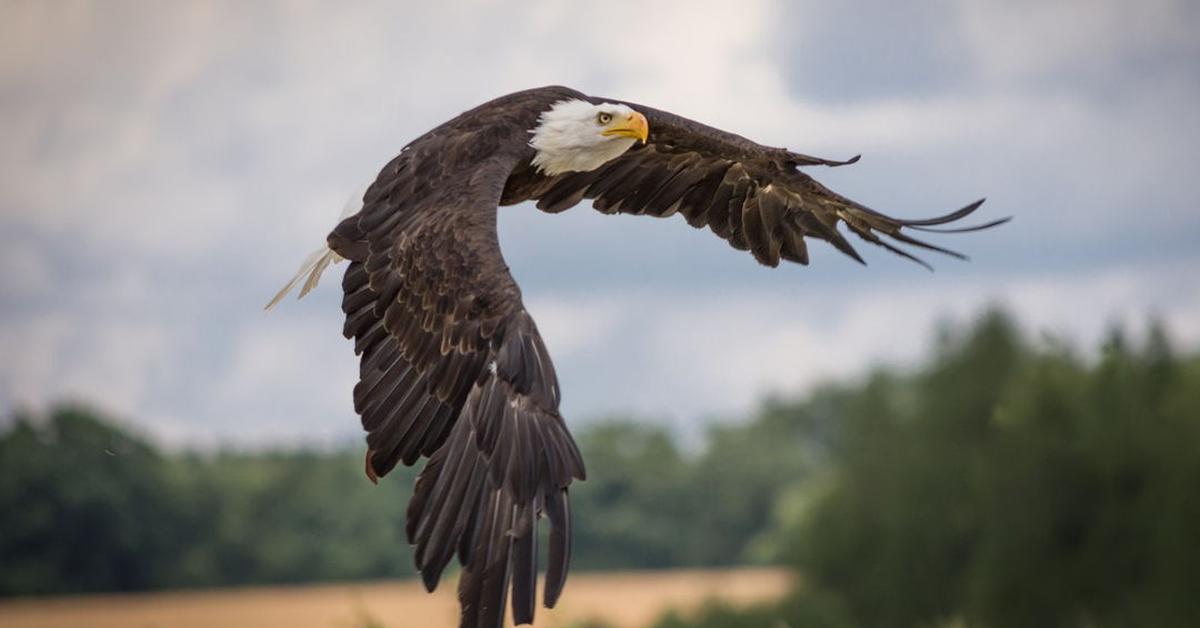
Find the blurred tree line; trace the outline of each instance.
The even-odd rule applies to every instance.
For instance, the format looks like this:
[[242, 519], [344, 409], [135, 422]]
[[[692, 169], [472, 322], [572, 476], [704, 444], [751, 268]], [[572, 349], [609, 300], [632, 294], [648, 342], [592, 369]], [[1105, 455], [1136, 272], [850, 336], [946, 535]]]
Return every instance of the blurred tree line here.
[[[405, 577], [415, 575], [403, 529], [405, 510], [418, 469], [399, 468], [375, 486], [365, 479], [361, 445], [325, 450], [277, 451], [163, 452], [113, 419], [82, 405], [61, 405], [44, 416], [16, 415], [0, 439], [0, 596]], [[613, 419], [577, 431], [591, 479], [571, 487], [576, 529], [573, 566], [577, 570], [711, 566], [763, 562], [771, 557], [753, 548], [771, 523], [777, 494], [805, 474], [799, 428], [767, 415], [750, 425], [712, 428], [706, 449], [686, 455], [664, 429]]]
[[1017, 627], [1200, 626], [1200, 355], [1176, 356], [1163, 329], [1154, 324], [1140, 347], [1133, 347], [1121, 331], [1113, 331], [1095, 359], [1088, 360], [1052, 338], [1031, 346], [1003, 313], [991, 312], [968, 330], [945, 330], [929, 363], [912, 373], [876, 372], [863, 383], [828, 387], [804, 401], [777, 410], [799, 424], [808, 424], [824, 461], [818, 474], [785, 490], [778, 499], [777, 528], [767, 534], [778, 543], [781, 561], [797, 569], [802, 581], [784, 602], [737, 610], [716, 602], [691, 617], [671, 613], [654, 628], [728, 628], [776, 625], [820, 628], [949, 626]]
[[[694, 616], [669, 614], [658, 628], [784, 625], [823, 627], [1200, 625], [1200, 355], [1177, 356], [1163, 330], [1155, 326], [1137, 347], [1115, 331], [1095, 359], [1049, 339], [1031, 344], [1002, 313], [992, 312], [967, 329], [945, 329], [925, 365], [909, 372], [880, 370], [861, 380], [826, 386], [800, 401], [770, 400], [748, 421], [711, 427], [701, 447], [685, 451], [665, 430], [626, 420], [605, 421], [578, 431], [590, 478], [571, 489], [577, 518], [575, 569], [632, 568], [777, 563], [793, 566], [801, 575], [797, 590], [780, 603], [742, 609], [713, 604]], [[60, 406], [44, 416], [14, 416], [0, 439], [0, 594], [9, 595], [411, 576], [411, 559], [403, 535], [403, 515], [415, 471], [404, 468], [374, 487], [364, 478], [361, 448], [278, 452], [166, 453], [85, 406]]]

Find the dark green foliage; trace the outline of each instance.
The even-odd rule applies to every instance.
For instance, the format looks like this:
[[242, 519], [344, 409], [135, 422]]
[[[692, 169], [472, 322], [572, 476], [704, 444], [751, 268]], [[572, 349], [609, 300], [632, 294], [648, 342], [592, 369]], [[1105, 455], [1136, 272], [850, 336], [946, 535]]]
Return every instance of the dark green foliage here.
[[1054, 341], [1031, 347], [1003, 314], [989, 313], [967, 332], [944, 330], [933, 360], [918, 371], [904, 376], [880, 371], [858, 386], [828, 388], [781, 412], [811, 429], [808, 440], [826, 466], [808, 481], [780, 494], [777, 533], [770, 535], [802, 576], [800, 587], [765, 616], [763, 608], [710, 610], [684, 620], [676, 613], [659, 625], [733, 628], [745, 625], [842, 628], [951, 626], [1012, 627], [1200, 626], [1200, 359], [1174, 356], [1164, 331], [1155, 325], [1140, 350], [1116, 331], [1094, 359], [1083, 359]]
[[843, 430], [832, 450], [831, 487], [807, 515], [787, 528], [790, 560], [814, 586], [836, 594], [860, 626], [900, 627], [935, 625], [957, 619], [969, 626], [1194, 626], [1200, 614], [1200, 362], [1172, 357], [1164, 332], [1156, 327], [1140, 352], [1115, 332], [1096, 363], [1085, 361], [1063, 348], [1031, 349], [1002, 315], [989, 314], [967, 335], [948, 334], [934, 362], [911, 377], [877, 376], [843, 402], [839, 415]]
[[312, 573], [322, 574], [321, 581], [404, 576], [414, 573], [402, 528], [404, 509], [410, 494], [412, 476], [399, 471], [377, 487], [365, 480], [362, 455], [351, 452], [321, 453], [300, 451], [251, 454], [224, 454], [208, 458], [191, 456], [177, 462], [180, 474], [191, 479], [187, 485], [178, 487], [179, 494], [188, 495], [193, 506], [190, 521], [200, 523], [195, 542], [179, 559], [178, 584], [241, 584], [267, 582], [284, 583], [313, 581]]
[[666, 431], [625, 421], [606, 422], [582, 431], [579, 439], [589, 470], [588, 481], [572, 487], [572, 499], [577, 514], [576, 563], [585, 568], [647, 568], [744, 564], [760, 558], [752, 549], [756, 540], [769, 528], [779, 491], [805, 477], [808, 467], [802, 446], [804, 430], [768, 404], [759, 420], [749, 425], [712, 427], [704, 449], [692, 455], [683, 454]]
[[[162, 454], [93, 410], [63, 405], [43, 417], [17, 416], [0, 439], [0, 590], [0, 595], [147, 589], [382, 578], [412, 575], [412, 557], [403, 532], [405, 512], [416, 469], [397, 469], [376, 487], [365, 479], [360, 447], [329, 451], [243, 452]], [[573, 507], [577, 529], [573, 565], [576, 570], [737, 564], [748, 561], [748, 546], [770, 526], [776, 491], [800, 477], [794, 446], [801, 432], [792, 429], [787, 445], [770, 420], [748, 428], [720, 428], [711, 437], [722, 449], [685, 456], [665, 430], [613, 420], [581, 431], [580, 443], [592, 471], [589, 481], [573, 486]], [[729, 457], [753, 460], [738, 470], [726, 467]]]
[[143, 589], [166, 577], [170, 569], [154, 556], [175, 554], [182, 542], [172, 531], [180, 516], [160, 479], [169, 470], [169, 463], [146, 444], [100, 421], [82, 408], [61, 407], [47, 424], [36, 426], [25, 418], [18, 418], [0, 443], [0, 556], [4, 567], [0, 571], [0, 591], [17, 592], [112, 590], [125, 591]]
[[140, 590], [175, 587], [408, 576], [413, 570], [401, 523], [413, 477], [402, 476], [376, 487], [365, 480], [360, 452], [227, 453], [209, 457], [195, 454], [165, 456], [87, 408], [63, 405], [44, 417], [18, 416], [0, 442], [0, 594]]
[[574, 563], [603, 569], [629, 567], [653, 568], [684, 564], [687, 549], [679, 529], [689, 510], [689, 494], [679, 490], [688, 480], [690, 466], [667, 433], [657, 428], [639, 426], [631, 422], [615, 422], [595, 427], [581, 434], [581, 450], [589, 469], [589, 480], [572, 486], [572, 503], [576, 516]]

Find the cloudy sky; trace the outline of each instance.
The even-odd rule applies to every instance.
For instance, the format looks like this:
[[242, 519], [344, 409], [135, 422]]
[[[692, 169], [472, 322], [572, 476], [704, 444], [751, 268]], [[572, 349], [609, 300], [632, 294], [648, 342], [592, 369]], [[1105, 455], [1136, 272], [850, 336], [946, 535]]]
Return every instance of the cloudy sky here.
[[768, 143], [835, 158], [864, 153], [859, 165], [812, 173], [832, 188], [875, 208], [910, 217], [945, 211], [986, 195], [983, 217], [1017, 216], [1000, 230], [951, 238], [973, 261], [938, 260], [935, 274], [863, 245], [870, 267], [862, 268], [817, 244], [811, 267], [770, 270], [680, 220], [604, 216], [583, 207], [553, 217], [521, 205], [501, 212], [501, 244], [559, 367], [569, 422], [629, 411], [680, 427], [744, 412], [766, 391], [801, 392], [822, 380], [860, 373], [874, 363], [904, 364], [920, 357], [938, 320], [967, 321], [988, 303], [1003, 303], [1031, 328], [1090, 344], [1111, 325], [1161, 317], [1180, 341], [1200, 346], [1200, 191], [1200, 5], [1186, 0], [1011, 2], [1007, 0], [892, 2], [538, 3], [64, 2], [0, 1], [0, 410], [39, 408], [65, 397], [95, 402], [174, 444], [309, 442], [353, 437], [359, 431], [349, 403], [356, 361], [341, 329], [336, 276], [309, 298], [264, 314], [261, 307], [327, 233], [342, 207], [405, 142], [460, 111], [509, 91], [551, 83], [650, 104]]

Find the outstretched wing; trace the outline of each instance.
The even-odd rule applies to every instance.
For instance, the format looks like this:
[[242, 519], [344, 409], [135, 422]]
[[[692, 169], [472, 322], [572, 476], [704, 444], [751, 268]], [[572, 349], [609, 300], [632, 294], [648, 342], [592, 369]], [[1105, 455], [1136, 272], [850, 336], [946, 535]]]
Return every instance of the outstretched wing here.
[[585, 475], [581, 457], [559, 413], [559, 388], [548, 353], [501, 255], [496, 234], [496, 207], [504, 182], [518, 158], [506, 153], [493, 131], [448, 128], [417, 141], [387, 166], [365, 196], [363, 211], [339, 224], [328, 238], [331, 249], [352, 261], [344, 277], [345, 332], [361, 355], [360, 380], [354, 391], [354, 405], [368, 434], [367, 473], [374, 481], [400, 463], [411, 465], [421, 456], [429, 456], [409, 505], [406, 531], [427, 589], [432, 590], [455, 552], [464, 568], [459, 592], [465, 627], [502, 626], [507, 589], [513, 589], [512, 609], [518, 623], [532, 622], [537, 571], [537, 521], [545, 515], [552, 523], [544, 604], [553, 606], [565, 580], [571, 542], [567, 485]]
[[540, 210], [560, 212], [588, 198], [596, 209], [608, 213], [646, 214], [663, 218], [679, 212], [693, 227], [707, 227], [738, 249], [750, 251], [760, 263], [774, 267], [782, 259], [807, 265], [809, 259], [806, 238], [823, 239], [859, 262], [864, 261], [838, 228], [840, 222], [861, 238], [929, 268], [928, 264], [901, 246], [908, 245], [962, 258], [961, 254], [912, 237], [908, 230], [958, 232], [984, 229], [1006, 222], [1007, 218], [974, 226], [951, 229], [939, 229], [972, 213], [983, 203], [982, 199], [946, 215], [922, 220], [903, 220], [880, 213], [833, 192], [797, 169], [813, 165], [839, 166], [855, 162], [858, 157], [845, 161], [827, 160], [762, 145], [675, 115], [632, 103], [626, 103], [647, 117], [650, 131], [648, 141], [595, 170], [542, 177], [527, 169], [525, 177], [516, 177], [505, 193], [504, 204], [535, 198]]

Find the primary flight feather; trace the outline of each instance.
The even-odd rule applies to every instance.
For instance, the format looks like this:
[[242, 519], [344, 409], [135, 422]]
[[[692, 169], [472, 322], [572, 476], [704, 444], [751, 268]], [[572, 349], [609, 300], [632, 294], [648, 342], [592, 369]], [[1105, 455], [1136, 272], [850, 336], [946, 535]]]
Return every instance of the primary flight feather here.
[[776, 267], [782, 260], [808, 264], [808, 239], [824, 240], [859, 262], [863, 261], [839, 228], [840, 224], [862, 239], [927, 266], [904, 245], [960, 257], [956, 252], [914, 238], [909, 231], [960, 232], [993, 227], [1006, 219], [965, 227], [939, 229], [972, 213], [983, 200], [931, 220], [902, 220], [882, 214], [832, 192], [801, 171], [799, 166], [840, 166], [858, 160], [833, 161], [766, 146], [663, 111], [554, 86], [512, 93], [463, 113], [404, 146], [327, 238], [328, 248], [313, 254], [267, 307], [271, 307], [304, 278], [302, 294], [313, 287], [328, 264], [350, 260], [343, 279], [344, 333], [362, 359], [352, 401], [367, 433], [366, 474], [374, 482], [396, 467], [428, 458], [408, 507], [406, 533], [426, 587], [431, 591], [455, 554], [463, 567], [459, 585], [462, 628], [502, 627], [508, 593], [516, 624], [533, 621], [538, 568], [537, 523], [545, 517], [550, 525], [543, 604], [552, 608], [564, 587], [571, 551], [570, 483], [585, 476], [583, 459], [559, 412], [560, 392], [551, 359], [500, 252], [496, 225], [498, 206], [533, 200], [545, 212], [561, 212], [588, 198], [600, 212], [669, 216], [679, 212], [692, 227], [705, 227], [765, 265]]

